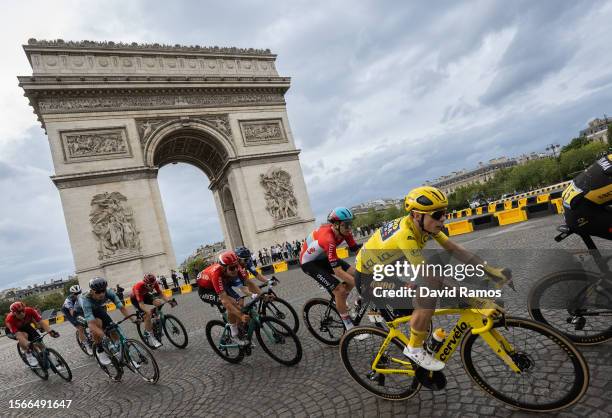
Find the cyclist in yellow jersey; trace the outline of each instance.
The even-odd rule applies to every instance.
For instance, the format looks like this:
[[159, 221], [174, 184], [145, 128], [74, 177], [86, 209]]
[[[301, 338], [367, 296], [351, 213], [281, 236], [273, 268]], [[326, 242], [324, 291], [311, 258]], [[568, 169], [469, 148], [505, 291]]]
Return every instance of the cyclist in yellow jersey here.
[[[444, 224], [448, 202], [447, 198], [443, 192], [434, 187], [424, 186], [413, 190], [405, 197], [405, 207], [409, 215], [386, 223], [374, 233], [372, 237], [365, 243], [357, 256], [356, 262], [357, 280], [372, 276], [374, 265], [391, 264], [400, 259], [406, 258], [411, 264], [427, 263], [421, 251], [431, 237], [443, 248], [464, 263], [485, 265], [484, 269], [488, 276], [500, 284], [510, 283], [510, 278], [503, 275], [502, 270], [487, 265], [478, 257], [461, 246], [451, 241], [442, 231]], [[418, 365], [428, 370], [435, 371], [444, 369], [444, 363], [436, 359], [422, 347], [427, 334], [434, 308], [426, 303], [420, 303], [416, 297], [417, 306], [412, 315], [409, 345], [404, 350], [404, 354]], [[423, 277], [429, 283], [437, 282], [435, 277]]]

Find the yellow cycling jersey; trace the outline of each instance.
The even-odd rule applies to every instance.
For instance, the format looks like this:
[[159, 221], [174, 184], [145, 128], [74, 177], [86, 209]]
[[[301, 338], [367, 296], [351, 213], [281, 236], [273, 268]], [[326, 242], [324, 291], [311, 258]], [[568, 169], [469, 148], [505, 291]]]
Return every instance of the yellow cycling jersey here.
[[562, 196], [564, 206], [574, 209], [578, 205], [584, 200], [586, 200], [598, 205], [605, 205], [612, 201], [612, 154], [609, 154], [601, 158], [596, 161], [583, 172], [577, 176], [567, 188], [563, 191]]
[[[412, 216], [406, 216], [384, 223], [381, 228], [377, 229], [370, 239], [365, 243], [359, 252], [356, 259], [356, 270], [361, 273], [368, 274], [373, 274], [373, 265], [380, 264], [389, 264], [405, 257], [412, 264], [419, 264], [425, 261], [421, 251], [432, 236], [431, 234], [421, 234], [419, 228], [414, 224]], [[432, 237], [441, 245], [449, 239], [442, 231]]]

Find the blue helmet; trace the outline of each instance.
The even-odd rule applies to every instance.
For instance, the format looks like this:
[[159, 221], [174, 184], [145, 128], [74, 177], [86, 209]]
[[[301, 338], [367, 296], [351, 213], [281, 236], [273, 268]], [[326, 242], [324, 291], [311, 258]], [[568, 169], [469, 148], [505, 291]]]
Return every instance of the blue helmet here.
[[331, 211], [327, 218], [328, 222], [332, 223], [339, 222], [349, 222], [353, 220], [354, 216], [351, 210], [345, 207], [337, 207]]
[[235, 248], [235, 250], [234, 251], [238, 257], [242, 259], [250, 259], [251, 257], [251, 253], [249, 249], [243, 246], [242, 246]]

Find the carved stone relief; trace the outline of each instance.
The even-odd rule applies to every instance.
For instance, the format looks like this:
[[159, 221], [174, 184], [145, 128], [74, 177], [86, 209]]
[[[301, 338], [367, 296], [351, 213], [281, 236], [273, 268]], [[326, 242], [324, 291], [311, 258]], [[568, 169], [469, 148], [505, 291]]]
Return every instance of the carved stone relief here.
[[184, 117], [177, 119], [176, 117], [162, 118], [138, 119], [136, 121], [141, 143], [144, 146], [153, 132], [161, 126], [169, 122], [182, 122], [186, 121], [202, 123], [211, 127], [219, 132], [229, 139], [232, 138], [228, 114], [212, 114], [210, 115], [199, 115]]
[[273, 143], [279, 143], [288, 142], [281, 119], [274, 119], [270, 120], [260, 120], [240, 121], [240, 126], [245, 146], [258, 145], [263, 145]]
[[127, 138], [127, 134], [125, 128], [114, 128], [90, 130], [70, 131], [64, 131], [60, 132], [61, 140], [66, 163], [103, 159], [120, 158], [131, 158], [131, 152]]
[[267, 173], [260, 175], [260, 183], [264, 190], [264, 195], [266, 202], [266, 209], [274, 221], [283, 221], [297, 216], [297, 200], [295, 196], [290, 174], [279, 168], [270, 167]]
[[141, 247], [139, 233], [135, 227], [133, 210], [129, 206], [125, 205], [127, 198], [118, 192], [110, 193], [106, 192], [93, 196], [91, 203], [90, 221], [93, 233], [98, 243], [98, 260], [105, 260], [124, 256], [141, 252]]

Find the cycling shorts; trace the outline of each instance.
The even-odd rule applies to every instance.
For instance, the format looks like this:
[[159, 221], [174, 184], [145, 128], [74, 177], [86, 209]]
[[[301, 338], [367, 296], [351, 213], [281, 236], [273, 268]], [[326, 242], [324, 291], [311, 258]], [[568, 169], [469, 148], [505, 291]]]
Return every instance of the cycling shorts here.
[[[313, 278], [331, 294], [336, 287], [342, 282], [334, 276], [334, 271], [330, 263], [327, 259], [315, 259], [315, 260], [302, 264], [301, 267], [304, 272]], [[351, 265], [340, 258], [337, 262], [339, 267], [341, 267], [343, 271], [348, 271]]]
[[[153, 305], [154, 300], [160, 298], [160, 295], [155, 293], [147, 293], [143, 298], [143, 300], [140, 304]], [[131, 295], [130, 298], [132, 304], [136, 309], [136, 310], [140, 312], [145, 312], [141, 308], [134, 295]]]
[[612, 210], [610, 206], [600, 205], [591, 202], [586, 199], [582, 199], [574, 208], [569, 208], [564, 205], [564, 215], [566, 224], [576, 233], [599, 237], [612, 241]]

